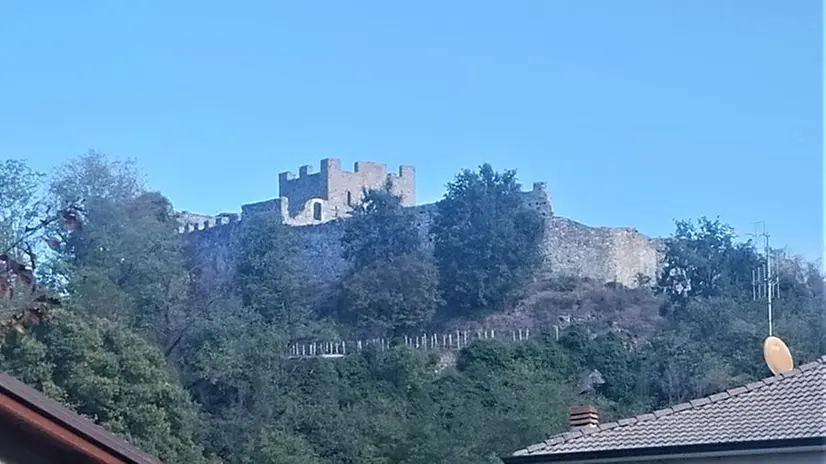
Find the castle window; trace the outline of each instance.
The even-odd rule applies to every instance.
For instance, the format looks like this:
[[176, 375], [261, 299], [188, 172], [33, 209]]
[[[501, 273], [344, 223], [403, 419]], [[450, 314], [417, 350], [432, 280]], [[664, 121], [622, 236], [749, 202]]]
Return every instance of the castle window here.
[[349, 191], [347, 191], [346, 194], [346, 201], [348, 206], [352, 206], [352, 193]]
[[321, 203], [314, 203], [313, 206], [313, 219], [316, 220], [322, 220], [322, 207]]

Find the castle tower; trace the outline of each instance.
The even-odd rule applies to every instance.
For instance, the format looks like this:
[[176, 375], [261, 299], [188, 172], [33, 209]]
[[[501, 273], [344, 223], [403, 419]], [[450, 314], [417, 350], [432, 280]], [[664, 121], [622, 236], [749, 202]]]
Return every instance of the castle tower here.
[[311, 166], [301, 166], [297, 177], [289, 172], [279, 173], [279, 195], [288, 205], [288, 222], [298, 225], [319, 223], [345, 216], [362, 201], [363, 190], [382, 188], [389, 181], [393, 193], [400, 196], [403, 205], [412, 207], [415, 203], [415, 168], [411, 166], [401, 166], [397, 173], [388, 173], [386, 164], [361, 161], [355, 163], [353, 171], [342, 170], [340, 159], [325, 159], [320, 162], [320, 172], [312, 172]]

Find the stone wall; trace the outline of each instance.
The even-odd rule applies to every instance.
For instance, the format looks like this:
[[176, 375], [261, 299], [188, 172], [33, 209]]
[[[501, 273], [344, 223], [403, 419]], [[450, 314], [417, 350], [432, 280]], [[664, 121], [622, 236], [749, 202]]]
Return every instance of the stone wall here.
[[550, 275], [568, 275], [586, 277], [605, 282], [617, 282], [629, 286], [635, 285], [638, 273], [653, 279], [656, 275], [660, 265], [659, 240], [650, 238], [631, 228], [591, 227], [566, 218], [555, 216], [551, 220], [547, 230], [545, 242], [547, 261], [546, 272]]
[[227, 281], [232, 274], [235, 266], [235, 260], [238, 255], [236, 246], [240, 230], [240, 222], [236, 221], [227, 224], [200, 229], [193, 231], [185, 232], [183, 235], [193, 249], [198, 270], [200, 284], [209, 287], [216, 287]]
[[652, 280], [656, 279], [657, 274], [661, 268], [664, 248], [661, 240], [648, 237], [642, 234], [638, 230], [631, 228], [611, 228], [611, 249], [615, 272], [612, 280], [630, 286], [637, 283], [638, 274]]
[[389, 182], [392, 192], [400, 197], [404, 206], [413, 206], [415, 202], [415, 168], [411, 166], [401, 166], [397, 173], [389, 173], [385, 164], [363, 161], [355, 162], [353, 171], [343, 170], [339, 159], [323, 159], [320, 164], [320, 172], [312, 172], [310, 165], [301, 166], [297, 178], [292, 172], [283, 172], [279, 174], [279, 200], [284, 211], [284, 221], [293, 225], [307, 225], [318, 224], [346, 216], [362, 199], [364, 190], [380, 188]]
[[[630, 286], [636, 285], [637, 273], [653, 278], [659, 268], [659, 242], [629, 228], [591, 227], [566, 218], [554, 216], [544, 184], [536, 183], [532, 191], [525, 192], [526, 203], [537, 209], [546, 220], [545, 238], [542, 247], [545, 264], [540, 277], [547, 277], [555, 275], [571, 275], [586, 277], [605, 282], [617, 282]], [[335, 281], [347, 272], [348, 265], [342, 257], [340, 240], [345, 219], [313, 225], [296, 226], [300, 242], [299, 252], [305, 267], [306, 279], [318, 285], [324, 285]], [[228, 246], [237, 228], [237, 222], [215, 226], [213, 220], [213, 226], [187, 233], [195, 242], [204, 265], [214, 270], [217, 276], [231, 269], [232, 252]], [[437, 210], [435, 204], [413, 206], [426, 249], [433, 249], [427, 232]], [[277, 215], [279, 202], [263, 202], [255, 207], [245, 207], [245, 214], [258, 214], [270, 211]]]
[[589, 227], [566, 218], [558, 217], [553, 217], [547, 225], [546, 234], [544, 245], [548, 263], [547, 269], [548, 273], [560, 275], [572, 275], [592, 278], [601, 281], [611, 281], [616, 272], [612, 258], [610, 229]]
[[[342, 222], [362, 199], [363, 190], [379, 188], [389, 181], [393, 193], [401, 197], [403, 205], [412, 208], [417, 217], [419, 229], [427, 249], [433, 249], [428, 231], [437, 210], [437, 204], [415, 205], [415, 169], [411, 166], [401, 166], [397, 174], [388, 173], [386, 165], [373, 162], [356, 162], [352, 172], [343, 170], [338, 159], [321, 160], [319, 172], [312, 172], [311, 166], [301, 166], [297, 177], [289, 172], [279, 173], [279, 198], [242, 206], [241, 218], [258, 214], [276, 214], [288, 225], [296, 226], [301, 242], [300, 251], [308, 279], [319, 284], [333, 282], [347, 271], [347, 265], [341, 256], [340, 238], [342, 231]], [[574, 275], [606, 282], [618, 282], [630, 286], [636, 283], [638, 274], [654, 278], [659, 267], [659, 242], [629, 228], [590, 227], [565, 218], [554, 216], [551, 200], [545, 183], [539, 182], [523, 194], [525, 204], [534, 209], [546, 220], [545, 238], [542, 247], [544, 265], [540, 277], [556, 275]], [[215, 270], [216, 276], [232, 267], [227, 263], [234, 255], [228, 247], [238, 226], [238, 214], [222, 214], [215, 217], [185, 212], [180, 214], [181, 231], [195, 241], [204, 266]]]

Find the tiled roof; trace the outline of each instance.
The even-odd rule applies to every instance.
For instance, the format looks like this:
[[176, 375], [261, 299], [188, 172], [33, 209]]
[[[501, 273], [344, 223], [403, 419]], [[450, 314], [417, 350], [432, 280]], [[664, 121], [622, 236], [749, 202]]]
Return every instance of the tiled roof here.
[[0, 394], [8, 396], [40, 415], [54, 421], [67, 429], [81, 436], [110, 453], [123, 458], [127, 462], [137, 464], [160, 464], [160, 461], [134, 447], [122, 439], [86, 418], [65, 407], [31, 387], [4, 372], [0, 372]]
[[553, 437], [546, 441], [516, 452], [512, 456], [526, 456], [689, 445], [818, 437], [826, 437], [826, 355], [816, 361], [800, 366], [792, 371], [672, 407], [598, 426], [590, 429], [567, 432]]

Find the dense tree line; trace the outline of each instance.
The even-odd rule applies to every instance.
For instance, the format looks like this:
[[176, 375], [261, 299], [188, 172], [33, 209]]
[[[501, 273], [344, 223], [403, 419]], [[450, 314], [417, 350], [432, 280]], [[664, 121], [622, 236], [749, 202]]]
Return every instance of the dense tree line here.
[[[36, 280], [61, 302], [47, 322], [5, 334], [0, 350], [0, 367], [105, 426], [168, 463], [362, 463], [499, 462], [497, 457], [565, 429], [567, 406], [585, 401], [599, 406], [603, 420], [697, 397], [768, 374], [759, 353], [765, 333], [765, 304], [752, 299], [751, 272], [763, 259], [750, 242], [740, 242], [725, 223], [707, 218], [678, 222], [674, 234], [665, 241], [665, 271], [650, 285], [632, 289], [564, 277], [537, 283], [532, 277], [539, 262], [544, 220], [524, 204], [515, 171], [498, 172], [488, 165], [459, 173], [448, 186], [434, 223], [425, 229], [388, 189], [369, 190], [344, 227], [342, 246], [352, 268], [337, 284], [329, 307], [320, 308], [302, 279], [293, 230], [268, 216], [242, 220], [233, 279], [214, 286], [201, 280], [191, 249], [179, 238], [173, 204], [143, 183], [135, 166], [92, 152], [65, 163], [48, 178], [13, 159], [0, 164], [0, 244], [13, 257], [37, 256]], [[393, 337], [460, 318], [482, 318], [513, 306], [526, 294], [546, 290], [599, 314], [616, 314], [643, 307], [655, 312], [655, 334], [644, 338], [609, 329], [605, 321], [571, 326], [559, 335], [544, 333], [527, 342], [479, 341], [458, 353], [451, 364], [435, 354], [399, 346], [383, 351], [372, 349], [339, 360], [283, 358], [289, 339], [325, 338], [355, 333]], [[778, 252], [781, 298], [776, 301], [775, 330], [788, 342], [799, 364], [826, 352], [823, 276], [815, 266]], [[82, 228], [69, 229], [41, 219], [82, 199]], [[4, 318], [15, 312], [16, 299], [1, 300]], [[602, 384], [582, 382], [594, 368], [602, 374]], [[35, 227], [43, 231], [31, 240], [18, 240]]]

